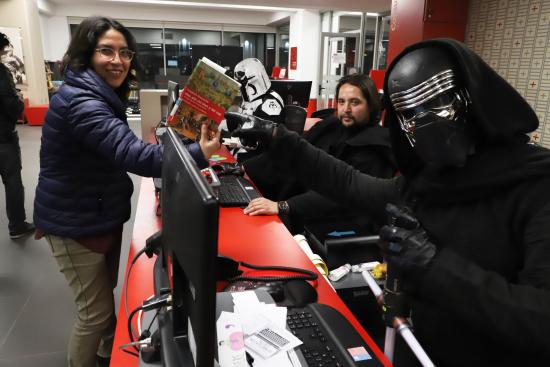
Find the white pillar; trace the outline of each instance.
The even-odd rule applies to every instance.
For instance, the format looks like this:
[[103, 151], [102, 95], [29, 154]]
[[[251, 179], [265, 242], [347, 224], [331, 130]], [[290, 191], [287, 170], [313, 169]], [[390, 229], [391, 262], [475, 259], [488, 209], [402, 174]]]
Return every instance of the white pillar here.
[[41, 13], [40, 16], [41, 29], [42, 29], [44, 59], [48, 61], [61, 61], [70, 43], [70, 30], [68, 20], [66, 16], [51, 16]]
[[[319, 83], [318, 78], [320, 63], [320, 41], [321, 19], [319, 12], [314, 10], [307, 10], [301, 9], [295, 13], [290, 17], [289, 36], [289, 49], [288, 78], [296, 80], [307, 81], [312, 80], [312, 85], [310, 98], [316, 98], [318, 93], [318, 87]], [[291, 61], [290, 59], [292, 47], [297, 47], [297, 70], [291, 70]]]

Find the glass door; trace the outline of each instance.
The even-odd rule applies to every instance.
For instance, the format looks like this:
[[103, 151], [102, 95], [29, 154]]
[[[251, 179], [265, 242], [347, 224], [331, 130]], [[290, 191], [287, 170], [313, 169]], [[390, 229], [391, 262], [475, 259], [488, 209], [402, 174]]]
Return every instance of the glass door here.
[[320, 81], [317, 105], [317, 110], [334, 107], [333, 102], [335, 93], [335, 89], [339, 79], [342, 77], [359, 71], [359, 54], [358, 50], [359, 42], [359, 34], [355, 33], [335, 33], [323, 32], [322, 35], [320, 69]]

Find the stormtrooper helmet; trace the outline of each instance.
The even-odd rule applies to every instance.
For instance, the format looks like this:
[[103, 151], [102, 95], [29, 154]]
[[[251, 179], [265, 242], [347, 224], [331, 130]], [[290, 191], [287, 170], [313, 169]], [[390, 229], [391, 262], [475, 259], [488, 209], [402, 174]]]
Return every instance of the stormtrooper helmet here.
[[247, 102], [253, 101], [264, 95], [268, 91], [271, 86], [271, 83], [263, 65], [257, 58], [247, 58], [238, 63], [235, 67], [234, 74], [237, 81], [241, 83], [241, 92], [244, 100]]

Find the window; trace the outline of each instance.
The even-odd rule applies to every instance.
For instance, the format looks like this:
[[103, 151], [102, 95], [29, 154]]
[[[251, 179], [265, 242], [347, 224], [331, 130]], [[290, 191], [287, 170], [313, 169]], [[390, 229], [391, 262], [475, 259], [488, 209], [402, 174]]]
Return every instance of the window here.
[[[258, 58], [264, 65], [269, 75], [275, 62], [275, 33], [226, 32], [207, 30], [194, 30], [159, 27], [155, 28], [127, 27], [137, 42], [137, 55], [140, 66], [138, 71], [139, 89], [166, 89], [168, 80], [178, 82], [181, 86], [185, 85], [188, 77], [199, 59], [205, 57], [222, 66], [227, 68], [230, 75], [236, 64], [245, 58]], [[71, 34], [76, 28], [78, 24], [70, 24]], [[283, 59], [287, 62], [288, 56]]]

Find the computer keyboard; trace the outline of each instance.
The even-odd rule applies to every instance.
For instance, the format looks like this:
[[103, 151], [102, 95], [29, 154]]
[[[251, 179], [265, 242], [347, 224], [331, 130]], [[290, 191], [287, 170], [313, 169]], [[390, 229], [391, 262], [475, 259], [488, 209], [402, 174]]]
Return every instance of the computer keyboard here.
[[291, 332], [304, 343], [298, 347], [298, 353], [309, 367], [321, 367], [332, 366], [336, 367], [351, 366], [383, 366], [351, 324], [335, 309], [326, 305], [315, 303], [302, 308], [289, 308], [287, 315], [287, 325]]
[[223, 175], [218, 177], [221, 184], [218, 189], [218, 199], [221, 206], [228, 207], [245, 207], [253, 199], [261, 196], [256, 190], [250, 181], [241, 176], [235, 175]]

